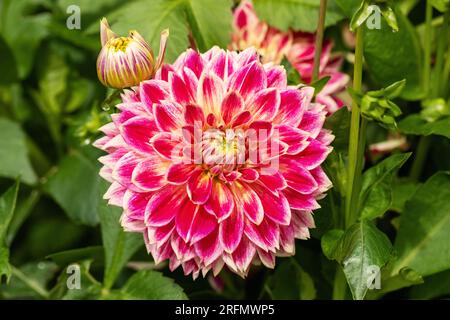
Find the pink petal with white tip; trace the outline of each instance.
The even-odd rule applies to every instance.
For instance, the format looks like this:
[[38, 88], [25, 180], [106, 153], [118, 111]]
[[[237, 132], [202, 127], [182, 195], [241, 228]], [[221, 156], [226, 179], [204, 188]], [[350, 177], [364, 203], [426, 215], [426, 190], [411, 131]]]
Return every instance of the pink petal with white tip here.
[[215, 179], [214, 179], [212, 183], [212, 187], [211, 194], [208, 200], [205, 204], [205, 208], [209, 213], [214, 214], [217, 218], [219, 223], [225, 219], [229, 217], [233, 210], [235, 205], [233, 195], [230, 190], [228, 186], [224, 183]]
[[200, 170], [196, 171], [198, 172], [193, 173], [187, 184], [187, 191], [188, 195], [192, 202], [199, 204], [204, 204], [208, 199], [211, 193], [212, 185], [212, 180], [211, 176], [207, 173]]

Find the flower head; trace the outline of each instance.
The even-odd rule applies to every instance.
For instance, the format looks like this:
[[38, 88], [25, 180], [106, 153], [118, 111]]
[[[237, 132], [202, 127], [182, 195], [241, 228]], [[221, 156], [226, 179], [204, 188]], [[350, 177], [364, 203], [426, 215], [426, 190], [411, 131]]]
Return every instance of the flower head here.
[[247, 274], [252, 263], [258, 261], [269, 267], [274, 267], [276, 256], [294, 255], [295, 239], [309, 238], [309, 228], [314, 227], [312, 212], [319, 207], [317, 201], [332, 184], [320, 166], [331, 150], [332, 134], [322, 128], [326, 113], [324, 106], [311, 103], [313, 88], [287, 86], [286, 72], [283, 67], [261, 63], [255, 50], [251, 48], [240, 53], [225, 51], [215, 47], [203, 54], [190, 50], [182, 54], [173, 65], [165, 65], [156, 73], [155, 78], [141, 83], [139, 87], [126, 91], [122, 96], [123, 102], [117, 106], [120, 112], [112, 115], [112, 122], [101, 128], [105, 135], [94, 144], [109, 153], [99, 159], [104, 165], [99, 174], [112, 184], [105, 195], [109, 203], [123, 207], [122, 225], [126, 230], [142, 232], [147, 248], [157, 263], [167, 259], [172, 270], [181, 265], [186, 275], [192, 273], [194, 278], [211, 270], [216, 274], [225, 266], [243, 277]]
[[119, 89], [138, 85], [141, 81], [149, 79], [154, 76], [155, 73], [161, 65], [164, 57], [165, 49], [168, 36], [168, 30], [161, 32], [160, 50], [158, 59], [155, 64], [153, 51], [141, 35], [136, 31], [130, 31], [128, 37], [118, 37], [110, 28], [107, 20], [103, 18], [100, 24], [100, 31], [102, 48], [97, 59], [97, 72], [99, 80], [106, 86]]
[[[232, 36], [232, 43], [230, 47], [235, 50], [243, 50], [252, 46], [256, 48], [261, 57], [262, 61], [266, 63], [271, 62], [279, 64], [285, 56], [291, 64], [299, 73], [303, 82], [307, 84], [311, 83], [314, 64], [315, 46], [315, 35], [310, 33], [288, 31], [284, 32], [270, 26], [258, 18], [254, 9], [251, 1], [245, 0], [236, 8], [234, 15], [234, 32]], [[342, 57], [330, 55], [333, 45], [332, 41], [326, 40], [323, 49], [321, 56], [319, 73], [320, 77], [330, 76], [330, 80], [316, 97], [317, 102], [325, 105], [329, 113], [333, 113], [338, 109], [343, 106], [343, 102], [339, 99], [337, 95], [344, 90], [350, 78], [346, 74], [339, 72], [342, 62]]]

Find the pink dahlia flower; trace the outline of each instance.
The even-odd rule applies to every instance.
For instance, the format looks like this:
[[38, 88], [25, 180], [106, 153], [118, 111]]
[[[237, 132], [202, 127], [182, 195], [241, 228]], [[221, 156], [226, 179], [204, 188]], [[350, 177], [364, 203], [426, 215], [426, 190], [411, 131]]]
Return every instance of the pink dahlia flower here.
[[[258, 18], [254, 9], [251, 1], [244, 0], [236, 9], [234, 13], [234, 31], [232, 37], [232, 43], [230, 47], [235, 50], [243, 50], [250, 47], [255, 47], [260, 55], [263, 62], [271, 62], [279, 64], [285, 56], [291, 64], [299, 73], [304, 83], [310, 84], [314, 65], [315, 45], [315, 34], [288, 31], [284, 32], [270, 26]], [[316, 97], [316, 101], [326, 106], [329, 113], [333, 113], [344, 105], [342, 100], [338, 98], [339, 93], [343, 92], [349, 80], [349, 76], [343, 73], [339, 72], [343, 61], [342, 57], [330, 54], [334, 43], [326, 39], [321, 56], [319, 74], [320, 77], [330, 76], [329, 82]]]
[[112, 204], [123, 207], [122, 226], [129, 231], [142, 232], [147, 248], [157, 264], [168, 258], [171, 271], [181, 265], [185, 273], [197, 277], [201, 271], [204, 275], [211, 269], [215, 275], [225, 266], [243, 277], [248, 273], [251, 264], [258, 261], [269, 267], [274, 267], [276, 256], [294, 255], [294, 238], [305, 239], [309, 237], [308, 229], [314, 227], [312, 211], [320, 206], [316, 201], [332, 185], [320, 166], [330, 152], [333, 135], [322, 128], [326, 114], [324, 106], [311, 103], [313, 89], [309, 87], [298, 88], [287, 86], [285, 70], [279, 66], [261, 63], [254, 48], [238, 53], [225, 51], [216, 47], [203, 54], [190, 50], [182, 54], [173, 65], [164, 65], [151, 80], [143, 81], [140, 86], [127, 91], [122, 97], [123, 102], [117, 106], [120, 112], [112, 115], [112, 122], [100, 129], [106, 135], [95, 142], [95, 146], [109, 153], [98, 160], [104, 165], [99, 174], [112, 184], [104, 197]]

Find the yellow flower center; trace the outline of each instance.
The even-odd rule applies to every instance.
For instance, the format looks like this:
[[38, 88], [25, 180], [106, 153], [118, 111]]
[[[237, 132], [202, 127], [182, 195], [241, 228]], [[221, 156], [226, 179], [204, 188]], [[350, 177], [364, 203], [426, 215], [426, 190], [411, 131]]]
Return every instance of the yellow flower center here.
[[110, 40], [107, 44], [108, 48], [111, 48], [115, 50], [116, 52], [120, 50], [124, 52], [125, 52], [127, 47], [131, 41], [133, 39], [126, 37], [120, 37]]

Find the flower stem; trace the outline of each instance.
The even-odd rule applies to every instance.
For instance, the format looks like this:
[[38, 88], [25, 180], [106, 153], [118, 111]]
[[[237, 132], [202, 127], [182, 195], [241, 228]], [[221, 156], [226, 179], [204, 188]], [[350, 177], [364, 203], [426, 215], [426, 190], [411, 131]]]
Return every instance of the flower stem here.
[[[359, 190], [356, 189], [355, 181], [359, 181], [361, 172], [358, 168], [358, 162], [363, 160], [358, 160], [358, 159], [362, 153], [358, 151], [359, 147], [360, 133], [360, 119], [361, 121], [360, 109], [357, 101], [353, 98], [352, 105], [349, 144], [348, 156], [347, 179], [345, 217], [345, 224], [347, 228], [357, 220], [354, 217], [353, 211], [355, 211], [357, 207], [358, 194]], [[363, 49], [363, 28], [359, 27], [356, 32], [356, 40], [355, 59], [353, 85], [353, 91], [360, 92], [362, 88]]]
[[419, 180], [421, 175], [424, 164], [427, 158], [427, 155], [430, 144], [431, 138], [430, 136], [422, 136], [419, 141], [417, 149], [415, 154], [415, 158], [411, 168], [410, 177], [415, 181]]
[[347, 284], [345, 276], [340, 266], [337, 266], [334, 280], [332, 298], [334, 300], [345, 300], [347, 291]]
[[320, 4], [319, 17], [316, 36], [315, 43], [315, 48], [314, 65], [312, 77], [312, 82], [317, 81], [319, 77], [320, 67], [320, 61], [322, 50], [323, 41], [325, 25], [326, 10], [327, 4], [327, 0], [321, 0]]
[[432, 8], [431, 1], [427, 0], [426, 9], [426, 23], [425, 30], [426, 34], [425, 39], [425, 45], [424, 52], [425, 56], [423, 76], [424, 76], [424, 87], [425, 95], [428, 96], [430, 88], [431, 68], [431, 43], [432, 39], [431, 35], [432, 31]]
[[[425, 97], [430, 98], [431, 67], [431, 50], [432, 28], [432, 15], [433, 9], [430, 1], [427, 0], [426, 9], [425, 43], [424, 54], [425, 54], [424, 61], [424, 83]], [[422, 136], [419, 141], [415, 155], [414, 161], [411, 168], [410, 175], [411, 178], [416, 181], [420, 178], [422, 171], [427, 155], [430, 143], [430, 137]]]

